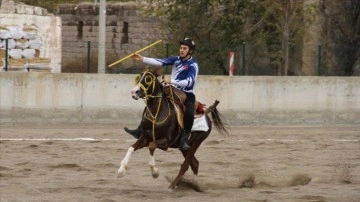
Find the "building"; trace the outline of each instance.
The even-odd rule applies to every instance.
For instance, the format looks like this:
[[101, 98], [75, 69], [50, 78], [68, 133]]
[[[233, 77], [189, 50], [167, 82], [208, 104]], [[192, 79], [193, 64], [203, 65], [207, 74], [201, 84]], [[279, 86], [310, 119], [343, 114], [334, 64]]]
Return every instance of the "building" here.
[[[136, 2], [129, 2], [127, 3], [107, 3], [106, 8], [106, 42], [105, 46], [106, 52], [106, 66], [158, 40], [167, 38], [165, 32], [161, 30], [159, 20], [143, 15]], [[59, 6], [58, 14], [62, 20], [62, 47], [63, 51], [62, 58], [64, 68], [68, 68], [81, 67], [76, 72], [85, 72], [88, 56], [90, 54], [92, 72], [96, 71], [98, 53], [97, 52], [99, 44], [98, 39], [99, 31], [98, 27], [99, 23], [99, 3], [82, 3], [80, 4], [64, 4]], [[126, 69], [134, 65], [131, 60], [127, 60], [114, 67]], [[159, 44], [150, 51], [164, 50], [163, 46]], [[108, 68], [107, 73], [113, 70]]]

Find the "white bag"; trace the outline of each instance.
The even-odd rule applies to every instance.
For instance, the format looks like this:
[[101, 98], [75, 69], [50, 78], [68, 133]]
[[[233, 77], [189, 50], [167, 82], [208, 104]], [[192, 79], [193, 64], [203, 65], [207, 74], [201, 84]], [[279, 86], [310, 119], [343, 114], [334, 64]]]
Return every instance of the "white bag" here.
[[22, 58], [23, 55], [22, 54], [23, 50], [21, 49], [11, 49], [10, 48], [9, 53], [10, 58], [18, 59]]
[[2, 39], [6, 39], [11, 38], [11, 35], [8, 29], [5, 27], [0, 26], [0, 38]]
[[[14, 39], [9, 38], [8, 40], [7, 38], [8, 42], [8, 49], [15, 49], [16, 45], [16, 43]], [[3, 40], [2, 43], [3, 49], [7, 48], [6, 47], [6, 40]]]
[[24, 49], [22, 52], [22, 56], [25, 58], [29, 59], [34, 58], [36, 50], [35, 52], [35, 49]]
[[27, 39], [36, 39], [37, 37], [37, 28], [36, 28], [33, 26], [28, 26], [23, 28], [24, 38]]
[[43, 46], [43, 42], [39, 39], [30, 39], [29, 42], [29, 48], [34, 49], [39, 49]]
[[25, 49], [29, 47], [29, 41], [26, 39], [19, 39], [15, 40], [16, 42], [16, 48], [19, 49]]
[[24, 34], [22, 29], [16, 26], [12, 26], [8, 27], [11, 37], [11, 38], [16, 39], [20, 39], [24, 37]]

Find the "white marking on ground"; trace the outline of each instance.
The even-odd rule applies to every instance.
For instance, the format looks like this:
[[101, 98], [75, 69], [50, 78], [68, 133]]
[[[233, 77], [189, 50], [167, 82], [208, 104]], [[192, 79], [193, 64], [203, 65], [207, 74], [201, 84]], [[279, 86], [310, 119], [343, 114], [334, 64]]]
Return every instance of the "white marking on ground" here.
[[[304, 141], [304, 140], [288, 139], [256, 139], [254, 140], [262, 142], [269, 141], [269, 142], [274, 141], [289, 142], [293, 142]], [[343, 142], [359, 142], [360, 140], [358, 139], [332, 139], [327, 141]], [[245, 142], [248, 140], [240, 139], [237, 141], [241, 142]]]
[[[104, 138], [106, 139], [101, 139], [82, 137], [84, 138], [0, 138], [0, 141], [122, 141], [119, 139], [110, 139]], [[303, 141], [305, 140], [287, 139], [255, 139], [255, 141], [261, 141], [259, 142], [269, 141], [269, 142], [273, 141], [292, 142]], [[359, 142], [360, 140], [358, 139], [331, 139], [327, 141], [344, 142]], [[236, 141], [243, 142], [250, 141], [252, 140], [248, 140], [240, 139]], [[132, 142], [136, 140], [134, 139], [129, 139], [124, 141], [128, 142]], [[222, 140], [218, 142], [225, 141], [226, 140]]]
[[120, 139], [105, 139], [87, 138], [0, 138], [0, 141], [117, 141]]
[[359, 139], [335, 139], [332, 141], [341, 142], [359, 142]]

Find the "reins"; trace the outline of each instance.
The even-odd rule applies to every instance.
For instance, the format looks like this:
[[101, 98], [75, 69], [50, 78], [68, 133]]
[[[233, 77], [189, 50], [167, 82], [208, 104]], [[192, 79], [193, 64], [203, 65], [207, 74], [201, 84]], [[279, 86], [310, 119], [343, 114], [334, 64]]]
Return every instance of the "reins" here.
[[[152, 133], [153, 141], [155, 141], [155, 126], [163, 123], [168, 120], [171, 114], [170, 105], [168, 99], [166, 99], [168, 108], [168, 113], [166, 117], [162, 120], [157, 122], [157, 118], [159, 114], [162, 103], [163, 105], [162, 98], [164, 97], [164, 93], [161, 91], [156, 95], [152, 95], [152, 93], [155, 93], [156, 83], [156, 76], [150, 72], [146, 72], [152, 75], [152, 80], [150, 81], [146, 81], [145, 74], [145, 72], [139, 80], [138, 85], [143, 91], [145, 95], [143, 99], [145, 103], [146, 109], [146, 110], [151, 117], [148, 117], [146, 112], [143, 116], [152, 123]], [[150, 108], [148, 103], [149, 99], [158, 99], [158, 103], [157, 108], [155, 113], [154, 115], [150, 109]], [[148, 86], [147, 87], [140, 83], [143, 79], [145, 79], [144, 83], [145, 82]], [[152, 87], [152, 91], [149, 95], [148, 91], [150, 87]]]

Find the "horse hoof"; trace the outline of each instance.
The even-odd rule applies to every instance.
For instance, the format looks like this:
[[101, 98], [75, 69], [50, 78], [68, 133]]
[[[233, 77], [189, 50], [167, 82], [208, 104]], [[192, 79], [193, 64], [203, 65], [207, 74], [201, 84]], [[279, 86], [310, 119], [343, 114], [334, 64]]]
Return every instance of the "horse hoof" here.
[[159, 173], [158, 168], [154, 168], [153, 172], [152, 173], [152, 177], [154, 178], [158, 178], [159, 177]]
[[125, 170], [121, 171], [119, 169], [117, 176], [119, 178], [120, 178], [126, 175], [126, 174]]
[[157, 173], [153, 173], [152, 176], [154, 178], [158, 178], [159, 176], [159, 172], [155, 172]]
[[167, 188], [166, 191], [169, 192], [174, 192], [174, 189], [170, 188]]
[[173, 192], [174, 191], [176, 187], [173, 187], [170, 185], [167, 190], [170, 192]]

